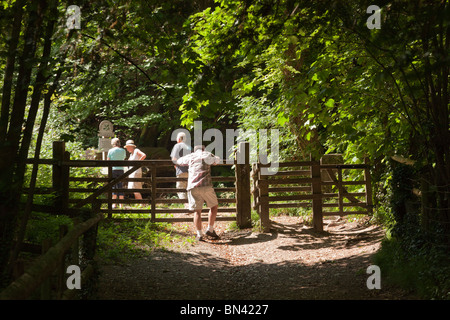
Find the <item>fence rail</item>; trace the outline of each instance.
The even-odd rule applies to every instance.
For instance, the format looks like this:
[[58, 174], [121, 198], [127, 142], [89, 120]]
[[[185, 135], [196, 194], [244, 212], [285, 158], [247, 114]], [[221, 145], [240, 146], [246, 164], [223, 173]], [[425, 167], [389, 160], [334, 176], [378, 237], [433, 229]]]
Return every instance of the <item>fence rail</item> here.
[[[41, 289], [39, 295], [40, 299], [70, 299], [75, 294], [77, 290], [64, 289], [64, 284], [65, 266], [69, 264], [77, 265], [82, 267], [81, 280], [86, 281], [93, 272], [92, 262], [95, 254], [96, 238], [96, 232], [95, 228], [99, 221], [104, 217], [100, 214], [97, 214], [84, 221], [78, 221], [69, 231], [65, 228], [60, 228], [65, 231], [61, 235], [61, 239], [53, 247], [47, 239], [43, 244], [43, 252], [31, 266], [20, 274], [10, 285], [0, 292], [0, 300], [6, 300], [29, 299], [39, 289]], [[50, 278], [57, 272], [56, 294], [52, 295]], [[80, 239], [83, 239], [80, 247]], [[32, 251], [36, 250], [33, 246]]]

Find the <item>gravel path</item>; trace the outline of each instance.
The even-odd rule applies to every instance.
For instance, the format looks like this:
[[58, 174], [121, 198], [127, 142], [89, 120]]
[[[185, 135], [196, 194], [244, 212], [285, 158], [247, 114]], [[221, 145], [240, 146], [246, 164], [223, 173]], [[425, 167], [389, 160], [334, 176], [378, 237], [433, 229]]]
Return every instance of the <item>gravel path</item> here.
[[394, 300], [414, 298], [399, 290], [383, 284], [380, 290], [369, 290], [365, 284], [369, 276], [366, 272], [368, 266], [372, 265], [371, 258], [379, 248], [383, 233], [381, 227], [330, 220], [326, 221], [325, 232], [319, 233], [304, 225], [300, 217], [272, 217], [273, 230], [269, 233], [256, 233], [249, 229], [226, 232], [226, 222], [217, 223], [216, 230], [222, 239], [215, 241], [201, 242], [171, 251], [155, 250], [145, 257], [130, 261], [125, 265], [101, 265], [99, 299], [130, 300], [297, 300], [306, 299], [310, 300], [355, 299], [362, 300], [381, 299]]

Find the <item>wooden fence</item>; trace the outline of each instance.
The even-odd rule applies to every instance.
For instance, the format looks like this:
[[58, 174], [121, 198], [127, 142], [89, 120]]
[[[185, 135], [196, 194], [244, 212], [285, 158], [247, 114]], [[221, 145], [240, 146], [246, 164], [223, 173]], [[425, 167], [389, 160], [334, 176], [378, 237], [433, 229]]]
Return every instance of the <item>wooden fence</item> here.
[[[141, 218], [146, 216], [153, 222], [179, 222], [192, 221], [192, 215], [185, 215], [190, 212], [184, 207], [187, 203], [187, 199], [179, 199], [176, 194], [187, 190], [175, 188], [176, 181], [187, 181], [187, 178], [181, 178], [175, 177], [174, 163], [170, 160], [114, 161], [90, 160], [70, 160], [70, 156], [58, 142], [53, 149], [58, 151], [54, 155], [55, 164], [53, 170], [53, 189], [58, 195], [55, 205], [58, 211], [70, 215], [71, 211], [94, 202], [98, 208], [98, 212], [105, 214], [110, 218], [122, 214], [141, 214]], [[212, 179], [219, 203], [217, 221], [232, 221], [236, 220], [239, 226], [249, 225], [250, 219], [250, 167], [247, 160], [247, 164], [219, 164], [212, 167]], [[99, 168], [97, 177], [80, 175], [79, 168]], [[117, 178], [112, 179], [112, 168], [118, 166], [126, 167], [124, 174]], [[128, 181], [138, 181], [143, 183], [143, 187], [139, 189], [130, 189], [126, 187]], [[234, 166], [235, 175], [217, 175], [213, 173], [220, 168], [226, 168], [225, 172], [230, 172]], [[142, 178], [133, 178], [127, 177], [141, 167], [144, 172]], [[125, 194], [124, 199], [113, 199], [113, 192]], [[140, 192], [144, 199], [134, 199], [134, 192]], [[124, 183], [121, 189], [112, 189], [119, 181]], [[208, 208], [204, 208], [202, 212], [208, 212]], [[180, 206], [174, 209], [173, 205]], [[202, 217], [205, 221], [208, 217]]]
[[[224, 168], [228, 172], [234, 170], [234, 175], [213, 175], [214, 188], [219, 198], [218, 221], [236, 221], [239, 227], [247, 227], [251, 222], [251, 207], [259, 214], [264, 231], [270, 230], [269, 211], [273, 208], [295, 208], [304, 207], [311, 208], [313, 215], [313, 227], [317, 230], [323, 230], [323, 217], [331, 215], [372, 214], [372, 196], [370, 168], [367, 158], [364, 164], [326, 164], [321, 161], [282, 162], [277, 164], [278, 169], [275, 174], [266, 175], [262, 173], [262, 168], [269, 168], [271, 164], [254, 163], [251, 168], [249, 161], [249, 150], [248, 143], [242, 143], [238, 146], [236, 158], [241, 157], [245, 160], [231, 164], [221, 164], [213, 167]], [[106, 214], [110, 218], [123, 213], [144, 214], [153, 222], [177, 222], [192, 221], [192, 216], [186, 215], [187, 211], [184, 207], [188, 200], [178, 198], [175, 194], [186, 190], [174, 188], [176, 181], [188, 179], [175, 177], [172, 160], [116, 161], [88, 160], [71, 160], [62, 142], [54, 142], [53, 160], [41, 160], [41, 164], [52, 164], [53, 185], [51, 190], [57, 193], [55, 206], [47, 209], [70, 215], [72, 211], [92, 203], [98, 206], [98, 212]], [[116, 192], [122, 192], [127, 195], [124, 200], [112, 198], [112, 186], [118, 182], [139, 181], [143, 182], [143, 189], [115, 189]], [[112, 166], [123, 166], [131, 168], [120, 177], [112, 179]], [[103, 174], [99, 172], [97, 176], [87, 176], [78, 170], [87, 167], [103, 169]], [[128, 175], [140, 168], [145, 168], [147, 173], [141, 178], [129, 178]], [[133, 192], [139, 192], [144, 195], [142, 200], [134, 199]], [[113, 204], [128, 205], [122, 208], [113, 208]], [[253, 194], [253, 205], [250, 204]], [[202, 212], [208, 212], [206, 207]]]
[[[241, 157], [245, 160], [232, 164], [221, 164], [215, 167], [224, 167], [228, 172], [234, 169], [234, 175], [213, 175], [212, 179], [215, 185], [215, 190], [219, 197], [218, 221], [236, 221], [239, 227], [249, 226], [251, 222], [251, 195], [253, 195], [253, 208], [259, 214], [264, 232], [270, 230], [269, 212], [271, 208], [287, 208], [310, 207], [313, 214], [313, 227], [317, 230], [323, 230], [323, 217], [329, 215], [372, 214], [372, 197], [369, 161], [363, 164], [325, 164], [320, 161], [282, 162], [277, 164], [278, 170], [275, 174], [268, 175], [262, 174], [262, 168], [270, 168], [271, 164], [254, 163], [250, 168], [248, 143], [242, 143], [238, 146], [236, 158]], [[40, 164], [52, 164], [53, 185], [51, 190], [57, 194], [55, 205], [45, 210], [71, 215], [71, 212], [89, 204], [97, 205], [97, 211], [105, 214], [110, 218], [124, 213], [145, 214], [152, 222], [175, 222], [192, 221], [192, 216], [186, 215], [189, 211], [183, 207], [188, 200], [178, 198], [175, 194], [186, 190], [174, 188], [176, 181], [188, 179], [175, 177], [172, 160], [116, 161], [88, 160], [70, 160], [70, 154], [65, 150], [64, 143], [54, 142], [53, 160], [40, 160]], [[112, 199], [112, 186], [121, 181], [126, 182], [135, 180], [143, 182], [143, 189], [115, 189], [116, 192], [122, 192], [128, 196], [124, 199]], [[131, 168], [118, 178], [112, 179], [112, 166], [123, 166]], [[78, 170], [84, 167], [103, 169], [103, 175], [99, 171], [97, 176], [87, 176]], [[128, 178], [130, 174], [140, 168], [145, 168], [147, 173], [141, 178]], [[144, 195], [142, 200], [133, 199], [134, 192], [139, 192]], [[114, 205], [128, 205], [121, 208], [113, 208]], [[35, 206], [36, 210], [43, 210], [42, 206]], [[348, 171], [359, 171], [359, 176]], [[254, 183], [251, 189], [251, 179]], [[141, 204], [145, 207], [135, 207]], [[206, 207], [202, 212], [208, 212]]]
[[[94, 260], [96, 243], [97, 225], [102, 218], [102, 214], [91, 215], [88, 211], [74, 219], [74, 225], [69, 231], [66, 225], [60, 227], [60, 240], [53, 246], [51, 246], [51, 241], [47, 239], [43, 241], [42, 248], [42, 254], [34, 261], [32, 265], [25, 270], [22, 263], [15, 265], [17, 278], [7, 287], [0, 294], [0, 300], [45, 299], [72, 299], [76, 294], [89, 292], [91, 287], [85, 285], [90, 277], [95, 273]], [[66, 285], [66, 267], [70, 265], [75, 265], [80, 267], [81, 273], [80, 277], [81, 283], [81, 290], [68, 289]], [[36, 246], [29, 245], [24, 247], [24, 251], [36, 253]], [[82, 220], [81, 216], [89, 218]]]
[[[314, 230], [323, 231], [323, 217], [331, 215], [372, 214], [372, 195], [370, 170], [367, 159], [365, 164], [352, 165], [348, 164], [322, 164], [318, 161], [288, 162], [277, 164], [278, 170], [275, 174], [269, 175], [262, 174], [262, 168], [270, 167], [270, 164], [263, 165], [259, 163], [253, 164], [252, 176], [253, 180], [253, 208], [260, 214], [262, 225], [265, 230], [270, 228], [269, 212], [271, 208], [295, 208], [306, 207], [312, 209]], [[346, 171], [362, 171], [359, 175], [364, 178], [361, 180], [347, 180], [343, 178], [359, 176]], [[350, 192], [347, 187], [359, 186], [361, 190]], [[337, 210], [323, 210], [326, 208], [337, 208]], [[323, 176], [330, 177], [325, 181]]]

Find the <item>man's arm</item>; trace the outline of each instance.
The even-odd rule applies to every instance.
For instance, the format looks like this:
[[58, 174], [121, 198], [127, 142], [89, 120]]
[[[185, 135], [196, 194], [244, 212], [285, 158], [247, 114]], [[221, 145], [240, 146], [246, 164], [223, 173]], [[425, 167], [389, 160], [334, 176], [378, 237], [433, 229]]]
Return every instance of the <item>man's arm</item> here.
[[220, 158], [216, 156], [211, 153], [210, 153], [202, 160], [204, 160], [206, 164], [211, 165], [216, 165], [221, 163], [221, 159]]
[[146, 154], [140, 150], [138, 150], [139, 161], [140, 160], [145, 160], [146, 156]]
[[174, 167], [176, 168], [176, 166], [178, 158], [176, 156], [178, 152], [178, 148], [179, 144], [177, 142], [177, 145], [176, 143], [172, 149], [171, 154], [170, 154], [172, 162], [174, 163]]
[[189, 161], [191, 157], [192, 154], [190, 154], [185, 156], [184, 156], [180, 158], [179, 159], [174, 161], [175, 163], [176, 164], [180, 166], [187, 166], [189, 165]]

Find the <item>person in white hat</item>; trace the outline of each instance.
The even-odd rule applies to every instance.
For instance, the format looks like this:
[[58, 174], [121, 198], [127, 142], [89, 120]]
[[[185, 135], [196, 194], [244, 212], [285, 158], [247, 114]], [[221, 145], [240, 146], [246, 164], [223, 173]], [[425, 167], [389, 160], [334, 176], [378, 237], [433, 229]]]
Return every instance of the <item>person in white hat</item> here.
[[[127, 160], [143, 160], [146, 158], [146, 154], [137, 148], [133, 140], [128, 140], [124, 146], [126, 150], [130, 153], [129, 159]], [[129, 181], [128, 184], [128, 189], [142, 189], [142, 182], [140, 181]], [[131, 178], [142, 178], [142, 169], [140, 168], [128, 176]], [[135, 199], [142, 200], [142, 196], [140, 192], [134, 192]]]

